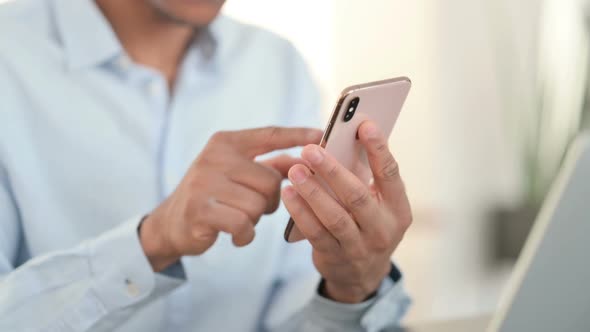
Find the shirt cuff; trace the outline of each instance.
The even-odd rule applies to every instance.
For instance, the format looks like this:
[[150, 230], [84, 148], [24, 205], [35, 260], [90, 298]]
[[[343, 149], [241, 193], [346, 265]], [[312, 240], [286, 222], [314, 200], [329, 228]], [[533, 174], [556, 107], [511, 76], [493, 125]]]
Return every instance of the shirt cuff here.
[[385, 328], [398, 325], [400, 320], [406, 312], [410, 304], [410, 300], [405, 291], [402, 284], [402, 277], [400, 272], [394, 264], [392, 264], [392, 269], [388, 277], [383, 280], [375, 296], [361, 303], [353, 304], [347, 304], [336, 302], [321, 296], [317, 292], [308, 308], [309, 316], [313, 321], [318, 322], [324, 320], [332, 323], [337, 322], [345, 326], [361, 326], [363, 330], [370, 331], [380, 331]]
[[352, 304], [348, 304], [336, 302], [316, 294], [312, 300], [308, 308], [309, 317], [313, 321], [317, 322], [325, 320], [331, 323], [337, 322], [342, 323], [348, 326], [356, 326], [370, 306], [375, 302], [374, 298], [361, 303]]
[[383, 281], [387, 285], [382, 284], [382, 290], [380, 289], [379, 293], [370, 307], [364, 314], [361, 319], [360, 324], [365, 331], [371, 332], [382, 331], [392, 327], [399, 326], [400, 322], [408, 310], [411, 304], [411, 299], [407, 294], [403, 285], [403, 280], [394, 283], [389, 278]]
[[160, 272], [157, 273], [157, 277], [158, 276], [162, 275], [167, 277], [176, 279], [180, 281], [186, 280], [186, 276], [185, 272], [184, 267], [180, 259], [177, 262], [170, 266]]
[[138, 217], [130, 220], [100, 236], [97, 240], [90, 242], [88, 246], [89, 252], [89, 262], [94, 292], [105, 308], [107, 312], [137, 303], [149, 297], [156, 297], [169, 292], [181, 285], [184, 280], [184, 270], [181, 264], [171, 267], [172, 274], [154, 272], [145, 255], [138, 236], [137, 228], [142, 219]]

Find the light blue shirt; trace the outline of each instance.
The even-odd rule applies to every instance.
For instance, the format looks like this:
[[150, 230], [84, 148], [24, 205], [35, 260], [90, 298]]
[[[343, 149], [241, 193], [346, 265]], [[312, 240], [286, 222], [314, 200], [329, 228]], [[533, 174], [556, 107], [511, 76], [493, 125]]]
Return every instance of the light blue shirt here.
[[213, 247], [201, 256], [187, 257], [163, 273], [153, 273], [136, 235], [139, 221], [171, 193], [213, 132], [265, 126], [318, 126], [318, 95], [301, 58], [289, 43], [266, 31], [221, 16], [191, 45], [183, 62], [173, 94], [168, 92], [166, 80], [157, 72], [130, 61], [105, 18], [91, 0], [20, 0], [0, 7], [0, 331], [254, 331], [263, 329], [284, 331], [365, 330], [374, 331], [396, 324], [409, 306], [401, 283], [384, 280], [376, 298], [353, 306], [333, 302], [317, 295], [319, 276], [312, 263], [309, 243], [286, 244], [281, 236], [288, 218], [284, 208], [258, 222], [255, 241], [245, 248], [234, 248], [228, 235], [222, 233]]

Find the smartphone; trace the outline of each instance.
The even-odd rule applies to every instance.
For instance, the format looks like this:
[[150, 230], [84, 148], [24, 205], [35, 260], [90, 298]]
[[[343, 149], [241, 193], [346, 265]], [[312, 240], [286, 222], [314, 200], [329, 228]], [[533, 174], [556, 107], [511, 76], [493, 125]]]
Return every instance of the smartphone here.
[[[370, 119], [376, 123], [388, 138], [392, 130], [411, 87], [411, 81], [406, 76], [351, 86], [343, 90], [334, 109], [323, 135], [320, 144], [324, 149], [345, 167], [350, 170], [362, 181], [369, 184], [372, 179], [372, 174], [369, 167], [366, 152], [358, 139], [357, 129], [363, 121]], [[295, 242], [305, 238], [291, 218], [286, 226], [284, 237], [287, 242]], [[328, 191], [332, 195], [336, 197], [320, 177], [313, 175]]]

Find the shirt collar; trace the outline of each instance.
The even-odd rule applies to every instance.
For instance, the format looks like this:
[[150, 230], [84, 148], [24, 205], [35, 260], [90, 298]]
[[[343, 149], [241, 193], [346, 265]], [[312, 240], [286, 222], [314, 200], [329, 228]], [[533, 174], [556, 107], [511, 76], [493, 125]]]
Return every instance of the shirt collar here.
[[78, 69], [98, 65], [108, 61], [120, 55], [123, 51], [122, 47], [108, 21], [102, 14], [93, 0], [53, 0], [53, 7], [57, 29], [63, 45], [69, 66], [73, 69]]
[[[93, 0], [53, 0], [53, 7], [56, 25], [64, 48], [68, 64], [71, 69], [78, 69], [100, 65], [116, 59], [124, 54], [124, 50], [110, 24]], [[226, 27], [228, 19], [219, 15], [212, 23], [190, 47], [200, 47], [200, 52], [204, 59], [210, 62], [211, 66], [216, 68], [225, 48], [221, 36], [229, 29]]]

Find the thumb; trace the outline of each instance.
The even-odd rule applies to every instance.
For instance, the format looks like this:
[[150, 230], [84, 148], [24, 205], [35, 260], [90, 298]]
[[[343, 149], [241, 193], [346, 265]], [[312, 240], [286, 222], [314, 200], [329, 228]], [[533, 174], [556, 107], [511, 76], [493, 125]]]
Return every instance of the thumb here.
[[309, 166], [307, 162], [300, 158], [296, 158], [286, 154], [283, 154], [276, 157], [261, 161], [258, 162], [265, 166], [273, 169], [280, 173], [283, 178], [287, 178], [288, 170], [293, 166], [297, 164], [303, 164]]

